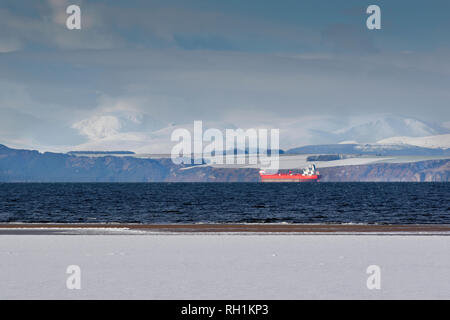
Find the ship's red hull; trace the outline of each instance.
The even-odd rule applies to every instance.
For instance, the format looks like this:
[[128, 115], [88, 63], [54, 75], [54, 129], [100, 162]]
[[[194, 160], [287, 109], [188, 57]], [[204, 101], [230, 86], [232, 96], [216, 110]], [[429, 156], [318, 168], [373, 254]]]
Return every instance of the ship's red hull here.
[[318, 181], [320, 176], [318, 174], [314, 175], [291, 174], [290, 174], [260, 174], [261, 180], [263, 182], [314, 182]]

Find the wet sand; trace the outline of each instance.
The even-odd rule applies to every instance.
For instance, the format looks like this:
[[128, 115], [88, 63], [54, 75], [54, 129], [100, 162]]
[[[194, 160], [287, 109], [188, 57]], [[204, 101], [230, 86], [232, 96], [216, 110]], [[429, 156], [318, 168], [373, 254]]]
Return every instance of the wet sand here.
[[185, 232], [194, 233], [307, 233], [311, 234], [318, 233], [322, 234], [331, 233], [404, 233], [412, 233], [416, 234], [425, 233], [450, 233], [450, 225], [352, 225], [312, 224], [155, 224], [151, 225], [137, 224], [44, 224], [30, 224], [12, 223], [10, 224], [0, 224], [0, 234], [10, 234], [13, 229], [14, 233], [37, 234], [45, 230], [49, 233], [56, 232], [59, 230], [76, 229], [86, 230], [91, 229], [106, 230], [116, 230], [120, 229], [124, 230], [150, 232], [170, 232], [181, 233]]

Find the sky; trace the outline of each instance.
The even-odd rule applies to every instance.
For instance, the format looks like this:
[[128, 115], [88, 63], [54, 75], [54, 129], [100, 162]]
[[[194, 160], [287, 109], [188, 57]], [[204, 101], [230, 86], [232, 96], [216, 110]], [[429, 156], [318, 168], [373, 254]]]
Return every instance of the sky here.
[[[405, 1], [324, 0], [308, 1], [286, 0], [277, 1], [229, 0], [132, 1], [74, 0], [0, 0], [0, 145], [46, 151], [90, 150], [130, 150], [142, 153], [165, 153], [171, 149], [170, 133], [177, 128], [192, 128], [193, 120], [202, 120], [205, 128], [280, 128], [280, 147], [287, 148], [304, 145], [350, 141], [369, 143], [395, 136], [424, 136], [450, 133], [450, 2], [437, 0], [430, 3], [415, 0]], [[366, 8], [373, 3], [381, 7], [381, 30], [368, 30]], [[71, 3], [81, 7], [81, 30], [68, 30], [66, 9]]]

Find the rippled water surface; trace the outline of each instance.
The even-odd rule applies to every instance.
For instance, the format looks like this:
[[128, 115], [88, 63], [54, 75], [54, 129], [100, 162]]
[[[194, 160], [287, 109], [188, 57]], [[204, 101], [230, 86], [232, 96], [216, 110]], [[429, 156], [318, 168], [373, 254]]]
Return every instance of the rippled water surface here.
[[120, 184], [116, 183], [68, 184], [31, 184], [0, 184], [0, 222], [50, 222], [67, 223], [84, 222], [89, 223], [112, 222], [143, 223], [233, 223], [287, 222], [292, 223], [377, 223], [406, 224], [427, 223], [450, 224], [450, 183], [275, 183], [271, 184], [251, 183], [164, 183]]

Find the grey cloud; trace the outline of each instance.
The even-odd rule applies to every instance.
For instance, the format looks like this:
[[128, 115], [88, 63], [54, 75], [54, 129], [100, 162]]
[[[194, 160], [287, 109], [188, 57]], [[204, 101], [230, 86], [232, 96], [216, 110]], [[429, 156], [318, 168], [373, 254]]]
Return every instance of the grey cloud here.
[[361, 28], [362, 27], [357, 25], [335, 24], [327, 27], [322, 34], [324, 42], [332, 47], [332, 50], [337, 53], [344, 53], [354, 55], [364, 53], [375, 53], [379, 51], [379, 49], [375, 47], [373, 39], [373, 33], [370, 33], [367, 29]]
[[[25, 71], [19, 80], [27, 84], [30, 95], [42, 104], [57, 105], [66, 111], [81, 112], [95, 108], [98, 104], [98, 92], [116, 98], [131, 98], [140, 100], [140, 108], [164, 122], [188, 120], [200, 117], [212, 120], [235, 113], [235, 119], [240, 119], [240, 110], [257, 113], [287, 117], [293, 115], [322, 113], [346, 116], [368, 112], [388, 112], [393, 111], [426, 119], [445, 119], [449, 117], [448, 100], [449, 93], [445, 89], [450, 79], [430, 70], [419, 70], [410, 66], [392, 65], [391, 59], [371, 61], [365, 58], [347, 59], [339, 56], [315, 59], [287, 58], [269, 55], [240, 53], [190, 52], [174, 50], [147, 50], [133, 51], [122, 50], [100, 52], [52, 54], [46, 60], [46, 73], [43, 79], [31, 81]], [[38, 59], [29, 68], [42, 68], [42, 61]], [[432, 104], [434, 113], [429, 113], [426, 108]], [[60, 68], [64, 69], [65, 76], [61, 79]]]
[[[8, 1], [9, 6], [0, 10], [0, 111], [4, 125], [0, 138], [5, 141], [22, 138], [38, 140], [41, 144], [54, 145], [66, 142], [95, 147], [100, 144], [129, 141], [139, 148], [150, 139], [162, 146], [167, 139], [158, 132], [171, 129], [170, 123], [187, 124], [200, 120], [222, 127], [249, 127], [264, 126], [282, 128], [285, 144], [295, 146], [310, 142], [331, 142], [350, 137], [357, 129], [345, 134], [336, 134], [334, 130], [358, 126], [349, 124], [351, 118], [361, 116], [367, 122], [378, 113], [397, 113], [426, 122], [448, 122], [450, 115], [449, 101], [450, 65], [448, 49], [401, 52], [377, 48], [378, 39], [363, 28], [340, 24], [313, 29], [298, 24], [291, 26], [265, 20], [206, 10], [191, 10], [184, 7], [172, 8], [161, 6], [148, 10], [111, 3], [86, 1], [81, 4], [86, 27], [80, 32], [68, 32], [62, 24], [61, 6], [51, 7], [45, 0], [30, 6], [40, 14], [15, 10], [14, 2]], [[107, 134], [117, 140], [107, 140]]]

